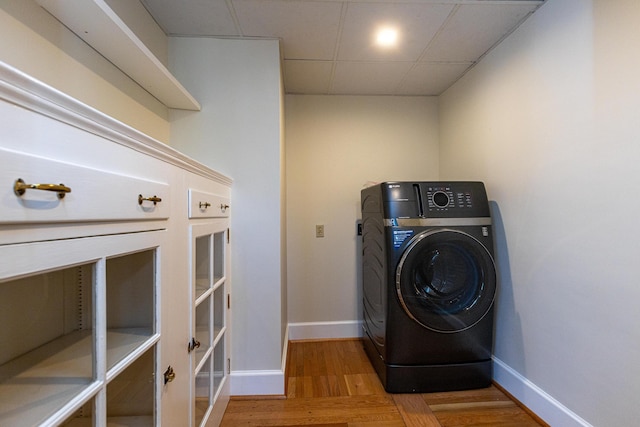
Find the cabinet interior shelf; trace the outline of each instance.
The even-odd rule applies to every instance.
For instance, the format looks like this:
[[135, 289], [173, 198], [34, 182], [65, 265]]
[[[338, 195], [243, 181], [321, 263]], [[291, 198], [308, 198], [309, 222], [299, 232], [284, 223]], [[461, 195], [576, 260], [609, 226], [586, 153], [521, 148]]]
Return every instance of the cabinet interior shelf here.
[[160, 61], [109, 6], [104, 0], [37, 0], [38, 3], [74, 33], [165, 105], [170, 108], [190, 110], [200, 110], [201, 106]]
[[[107, 427], [118, 427], [122, 426], [133, 427], [147, 427], [153, 425], [153, 416], [131, 416], [127, 417], [107, 417]], [[91, 419], [74, 419], [64, 427], [93, 427], [93, 423]]]
[[[92, 369], [93, 364], [92, 351], [92, 332], [86, 330], [70, 333], [37, 348], [0, 366], [0, 425], [37, 425], [67, 404], [71, 398], [89, 389], [95, 381]], [[107, 330], [107, 364], [109, 369], [115, 366], [134, 350], [140, 347], [152, 337], [151, 330], [143, 328]]]

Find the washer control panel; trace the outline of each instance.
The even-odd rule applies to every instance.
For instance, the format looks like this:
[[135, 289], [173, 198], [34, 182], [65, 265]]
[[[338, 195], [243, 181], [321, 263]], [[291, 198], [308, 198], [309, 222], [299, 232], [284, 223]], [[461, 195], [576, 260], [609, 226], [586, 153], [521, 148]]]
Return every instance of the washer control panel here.
[[386, 182], [363, 190], [363, 211], [382, 211], [385, 219], [399, 218], [457, 218], [486, 217], [491, 216], [485, 188], [483, 182], [455, 181], [423, 181], [421, 182]]
[[456, 189], [449, 186], [445, 185], [443, 186], [428, 186], [426, 189], [427, 206], [429, 211], [434, 212], [432, 211], [446, 210], [454, 208], [462, 209], [467, 208], [473, 208], [473, 197], [471, 192], [467, 189]]

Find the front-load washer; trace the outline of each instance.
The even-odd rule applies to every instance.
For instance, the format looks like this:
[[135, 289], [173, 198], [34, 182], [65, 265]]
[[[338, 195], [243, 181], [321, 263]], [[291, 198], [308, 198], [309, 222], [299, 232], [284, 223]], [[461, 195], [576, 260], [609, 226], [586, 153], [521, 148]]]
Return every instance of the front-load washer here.
[[497, 286], [490, 210], [484, 184], [480, 182], [387, 182], [361, 190], [363, 254], [362, 259], [364, 348], [387, 392], [395, 393], [426, 392], [482, 388], [490, 385], [492, 373], [491, 362], [493, 335], [493, 304]]

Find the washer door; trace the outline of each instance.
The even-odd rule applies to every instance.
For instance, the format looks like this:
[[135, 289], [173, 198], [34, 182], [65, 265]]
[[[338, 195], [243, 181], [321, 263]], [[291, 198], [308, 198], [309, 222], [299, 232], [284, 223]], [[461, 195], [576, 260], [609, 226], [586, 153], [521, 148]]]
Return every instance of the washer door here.
[[428, 329], [446, 333], [461, 331], [471, 327], [482, 319], [490, 310], [494, 300], [496, 288], [496, 272], [492, 256], [480, 242], [468, 234], [456, 230], [440, 229], [422, 233], [416, 236], [402, 255], [396, 271], [396, 290], [402, 306], [408, 315], [418, 323]]

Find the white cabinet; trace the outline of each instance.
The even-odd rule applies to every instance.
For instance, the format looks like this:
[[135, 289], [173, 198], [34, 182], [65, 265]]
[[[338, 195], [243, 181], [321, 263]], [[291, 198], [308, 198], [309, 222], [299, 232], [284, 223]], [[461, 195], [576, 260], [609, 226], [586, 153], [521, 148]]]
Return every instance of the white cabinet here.
[[[0, 190], [3, 212], [0, 222], [14, 233], [3, 233], [0, 239], [0, 257], [4, 261], [0, 266], [0, 340], [3, 344], [0, 350], [0, 426], [44, 425], [102, 425], [110, 417], [136, 417], [149, 426], [156, 425], [159, 389], [154, 380], [157, 374], [157, 344], [161, 339], [158, 297], [160, 291], [161, 251], [167, 231], [158, 224], [149, 227], [145, 220], [169, 217], [169, 210], [157, 208], [163, 196], [169, 196], [167, 183], [153, 183], [123, 175], [64, 163], [56, 159], [0, 148], [0, 162], [6, 166], [0, 173]], [[141, 220], [133, 232], [117, 231], [99, 222], [124, 218]], [[85, 227], [66, 238], [50, 238], [47, 229], [67, 229], [71, 222], [85, 223]], [[140, 406], [134, 407], [121, 399], [125, 394], [141, 396]], [[155, 201], [137, 200], [136, 195], [153, 191]], [[43, 177], [44, 182], [30, 183], [21, 178]], [[113, 186], [124, 182], [129, 185], [123, 187]]]
[[[158, 142], [0, 63], [0, 237], [0, 426], [187, 426], [197, 419], [219, 421], [228, 397], [229, 330], [227, 300], [230, 293], [228, 227], [231, 180]], [[191, 195], [209, 197], [193, 210]], [[190, 353], [194, 340], [202, 344]]]

